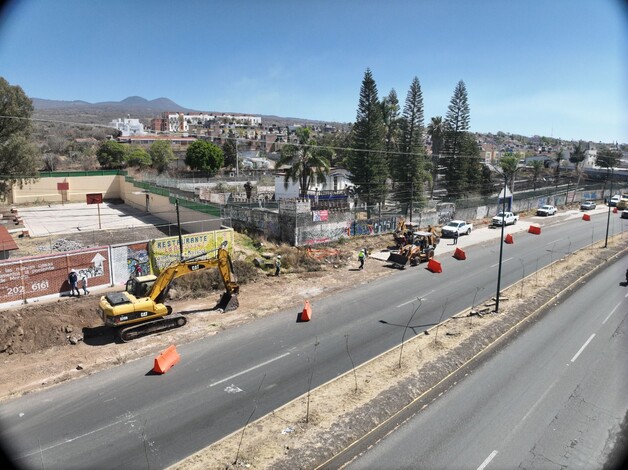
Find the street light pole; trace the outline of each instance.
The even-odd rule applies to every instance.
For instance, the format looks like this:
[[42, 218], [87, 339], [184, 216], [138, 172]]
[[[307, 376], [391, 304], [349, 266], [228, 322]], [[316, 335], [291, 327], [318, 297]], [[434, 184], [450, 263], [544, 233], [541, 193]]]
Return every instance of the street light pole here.
[[610, 192], [610, 194], [608, 200], [608, 208], [607, 223], [606, 230], [605, 243], [604, 248], [607, 248], [608, 242], [609, 227], [611, 212], [611, 207], [610, 202], [613, 195], [612, 187], [613, 183], [613, 175], [614, 169], [612, 166], [611, 168]]
[[507, 176], [505, 172], [503, 173], [504, 179], [504, 188], [502, 200], [502, 215], [501, 232], [500, 249], [498, 269], [497, 288], [495, 309], [495, 313], [499, 313], [500, 291], [501, 272], [502, 268], [503, 248], [504, 241], [505, 221], [506, 196], [507, 180]]

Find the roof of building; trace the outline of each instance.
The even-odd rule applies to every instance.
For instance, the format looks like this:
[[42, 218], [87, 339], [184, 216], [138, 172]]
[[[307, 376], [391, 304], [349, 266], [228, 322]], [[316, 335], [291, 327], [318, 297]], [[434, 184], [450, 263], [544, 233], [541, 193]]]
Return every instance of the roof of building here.
[[4, 251], [17, 250], [18, 247], [13, 238], [6, 227], [0, 225], [0, 251]]

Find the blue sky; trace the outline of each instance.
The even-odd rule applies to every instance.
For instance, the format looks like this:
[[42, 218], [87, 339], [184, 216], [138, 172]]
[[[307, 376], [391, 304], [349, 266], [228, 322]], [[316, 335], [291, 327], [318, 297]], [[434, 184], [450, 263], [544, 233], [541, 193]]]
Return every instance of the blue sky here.
[[628, 143], [627, 42], [628, 11], [620, 0], [386, 0], [314, 0], [309, 2], [280, 0], [181, 1], [81, 0], [13, 0], [3, 9], [0, 21], [0, 76], [23, 88], [28, 96], [56, 100], [117, 101], [136, 94], [150, 100], [166, 96], [182, 106], [203, 111], [236, 112], [346, 122], [355, 120], [361, 82], [367, 67], [371, 69], [381, 98], [394, 88], [403, 105], [411, 80], [417, 76], [423, 91], [426, 125], [432, 116], [444, 115], [458, 80], [466, 82], [471, 113], [470, 130], [478, 132], [508, 132], [568, 139]]

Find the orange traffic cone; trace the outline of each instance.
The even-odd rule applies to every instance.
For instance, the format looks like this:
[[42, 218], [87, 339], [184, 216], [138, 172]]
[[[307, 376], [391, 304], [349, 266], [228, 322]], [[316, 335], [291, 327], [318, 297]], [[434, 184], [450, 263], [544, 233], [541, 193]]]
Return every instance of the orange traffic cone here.
[[310, 305], [309, 300], [305, 300], [304, 307], [300, 317], [300, 321], [306, 322], [311, 320], [312, 314], [311, 306]]
[[180, 360], [180, 356], [176, 350], [176, 346], [171, 344], [167, 349], [163, 351], [155, 358], [153, 372], [160, 374], [162, 374], [166, 372]]
[[507, 234], [504, 240], [506, 244], [513, 244], [514, 242], [514, 240], [511, 234]]

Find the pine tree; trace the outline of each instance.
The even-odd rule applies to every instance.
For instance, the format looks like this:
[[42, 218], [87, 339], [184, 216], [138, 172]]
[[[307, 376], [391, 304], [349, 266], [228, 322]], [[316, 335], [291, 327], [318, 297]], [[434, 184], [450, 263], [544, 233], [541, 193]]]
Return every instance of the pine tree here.
[[354, 150], [348, 158], [348, 168], [352, 175], [351, 179], [355, 186], [357, 195], [367, 204], [367, 217], [370, 218], [374, 204], [383, 202], [386, 196], [386, 182], [388, 171], [384, 152], [385, 130], [380, 103], [377, 96], [377, 88], [370, 69], [366, 69], [360, 92], [360, 96], [355, 124], [353, 128], [353, 144]]
[[474, 149], [467, 134], [470, 121], [470, 114], [466, 87], [462, 80], [457, 84], [450, 102], [445, 120], [445, 128], [442, 151], [445, 156], [443, 160], [445, 168], [445, 185], [449, 198], [459, 198], [469, 189], [468, 172], [474, 174], [474, 170], [479, 170], [479, 168], [471, 169], [468, 160], [469, 155], [464, 153]]
[[402, 135], [398, 153], [395, 158], [391, 173], [396, 184], [395, 199], [402, 204], [404, 215], [407, 215], [408, 209], [415, 201], [420, 206], [423, 202], [423, 184], [426, 179], [425, 168], [425, 151], [423, 142], [424, 128], [424, 112], [422, 92], [419, 81], [416, 76], [412, 82], [406, 98], [401, 123]]
[[386, 157], [389, 167], [389, 172], [392, 173], [393, 157], [394, 151], [399, 148], [401, 130], [400, 107], [396, 92], [393, 88], [381, 102], [382, 112], [382, 116], [385, 128], [385, 145]]

